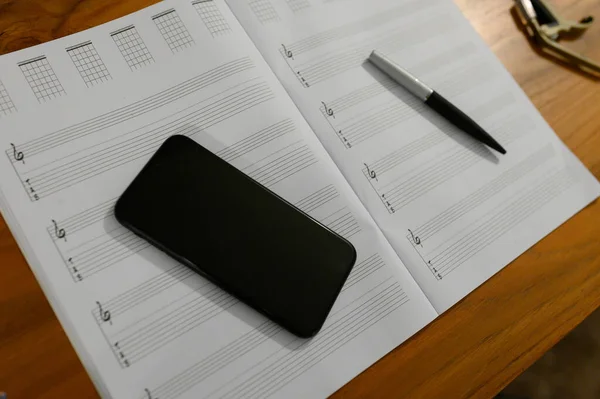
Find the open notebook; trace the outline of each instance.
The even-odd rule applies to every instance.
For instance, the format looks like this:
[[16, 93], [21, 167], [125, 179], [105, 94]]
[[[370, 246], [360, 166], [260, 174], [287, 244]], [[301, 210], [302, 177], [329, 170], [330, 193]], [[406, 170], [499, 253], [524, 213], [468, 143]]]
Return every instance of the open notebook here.
[[[101, 395], [116, 398], [297, 398], [326, 397], [427, 324], [599, 195], [599, 184], [558, 139], [450, 0], [245, 0], [213, 1], [167, 0], [129, 16], [65, 38], [0, 57], [0, 180], [2, 213]], [[322, 331], [311, 341], [296, 338], [121, 227], [113, 216], [113, 203], [161, 143], [172, 134], [187, 135], [351, 241], [358, 250], [358, 260]], [[501, 157], [452, 127], [365, 61], [372, 49], [380, 49], [434, 87], [483, 125], [509, 152]], [[220, 195], [206, 186], [206, 195]]]

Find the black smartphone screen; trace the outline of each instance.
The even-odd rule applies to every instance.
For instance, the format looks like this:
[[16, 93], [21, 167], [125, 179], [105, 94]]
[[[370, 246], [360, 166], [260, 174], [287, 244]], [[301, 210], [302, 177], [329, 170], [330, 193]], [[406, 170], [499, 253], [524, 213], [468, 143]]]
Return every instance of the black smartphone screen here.
[[166, 140], [116, 203], [115, 214], [119, 222], [187, 266], [193, 269], [295, 334], [304, 337], [313, 336], [322, 326], [356, 260], [356, 251], [348, 241], [310, 217], [189, 138], [182, 136], [173, 136]]

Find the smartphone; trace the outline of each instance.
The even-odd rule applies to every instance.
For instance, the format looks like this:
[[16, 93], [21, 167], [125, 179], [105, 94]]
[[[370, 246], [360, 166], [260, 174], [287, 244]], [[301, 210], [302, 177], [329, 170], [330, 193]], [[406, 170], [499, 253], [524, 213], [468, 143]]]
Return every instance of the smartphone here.
[[301, 337], [310, 337], [316, 334], [322, 326], [356, 261], [356, 250], [350, 242], [306, 214], [186, 136], [175, 135], [167, 139], [152, 157], [118, 200], [115, 207], [115, 216], [121, 224], [180, 262], [208, 279], [293, 333]]

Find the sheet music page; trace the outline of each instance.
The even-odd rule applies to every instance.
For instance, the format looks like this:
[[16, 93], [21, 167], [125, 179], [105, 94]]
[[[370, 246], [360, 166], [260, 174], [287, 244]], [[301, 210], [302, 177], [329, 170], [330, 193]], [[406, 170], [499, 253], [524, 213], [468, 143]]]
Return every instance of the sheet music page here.
[[[451, 0], [226, 0], [338, 166], [437, 310], [443, 312], [595, 198], [599, 194], [598, 182], [563, 145]], [[412, 72], [480, 123], [509, 153], [505, 156], [495, 153], [456, 129], [421, 102], [366, 61], [373, 49], [379, 50]]]
[[[224, 2], [168, 0], [111, 23], [49, 43], [0, 57], [0, 179], [2, 212], [53, 307], [103, 397], [144, 399], [207, 398], [326, 397], [435, 318], [436, 313]], [[159, 251], [118, 224], [113, 215], [113, 204], [159, 145], [171, 134], [187, 135], [351, 241], [358, 250], [358, 260], [323, 329], [311, 340], [299, 339]], [[220, 195], [207, 187], [206, 195]]]

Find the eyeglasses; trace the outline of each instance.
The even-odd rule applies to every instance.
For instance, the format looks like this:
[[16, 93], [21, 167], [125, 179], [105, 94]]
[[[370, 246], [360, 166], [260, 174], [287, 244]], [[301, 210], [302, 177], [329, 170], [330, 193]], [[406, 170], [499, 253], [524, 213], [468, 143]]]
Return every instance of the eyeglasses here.
[[582, 19], [578, 22], [563, 19], [543, 0], [515, 0], [516, 4], [516, 8], [520, 15], [522, 23], [525, 25], [528, 35], [535, 39], [540, 47], [547, 53], [560, 59], [580, 66], [600, 74], [600, 65], [586, 57], [562, 46], [558, 41], [562, 35], [582, 33], [592, 25], [593, 17], [589, 16]]

